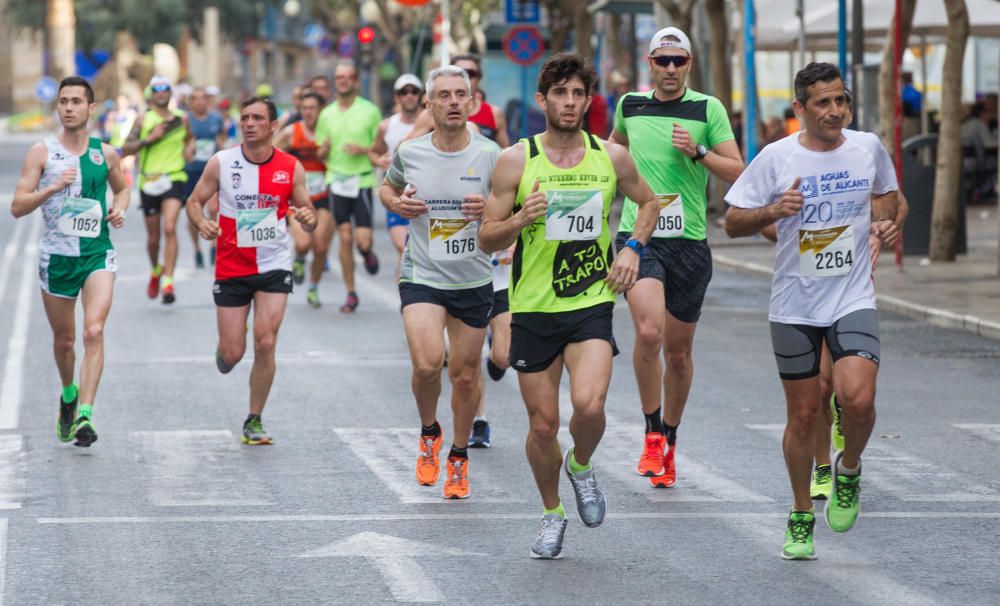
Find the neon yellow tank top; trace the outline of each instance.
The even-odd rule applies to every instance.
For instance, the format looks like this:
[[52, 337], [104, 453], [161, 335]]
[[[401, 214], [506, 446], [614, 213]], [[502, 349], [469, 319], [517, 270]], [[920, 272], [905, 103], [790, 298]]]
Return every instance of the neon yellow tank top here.
[[[187, 175], [185, 171], [184, 147], [187, 131], [185, 127], [181, 126], [173, 129], [161, 139], [155, 143], [142, 149], [139, 156], [140, 176], [139, 188], [143, 186], [146, 176], [156, 177], [165, 174], [169, 175], [172, 181], [187, 182]], [[145, 112], [140, 133], [140, 138], [145, 139], [153, 128], [165, 121], [159, 114], [151, 110]], [[173, 111], [174, 116], [183, 118], [183, 112]]]

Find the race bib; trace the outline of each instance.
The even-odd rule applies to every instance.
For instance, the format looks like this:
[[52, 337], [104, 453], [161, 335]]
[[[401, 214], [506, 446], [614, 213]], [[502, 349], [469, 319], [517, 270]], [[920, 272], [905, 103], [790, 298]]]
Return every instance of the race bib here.
[[266, 245], [277, 240], [278, 236], [277, 223], [277, 208], [266, 208], [264, 209], [237, 209], [237, 243], [239, 248], [254, 248]]
[[339, 176], [335, 176], [330, 188], [331, 193], [338, 196], [348, 198], [358, 198], [360, 191], [360, 175], [347, 176], [349, 177]]
[[325, 192], [325, 173], [322, 171], [308, 171], [306, 174], [306, 179], [307, 191], [310, 197], [321, 195]]
[[854, 240], [851, 225], [814, 230], [799, 230], [800, 272], [803, 276], [818, 278], [834, 277], [848, 274], [851, 270], [854, 262]]
[[600, 190], [557, 190], [546, 192], [548, 204], [546, 215], [546, 241], [572, 241], [595, 240], [600, 236], [602, 228], [603, 197]]
[[150, 196], [161, 196], [170, 191], [172, 185], [172, 181], [169, 175], [164, 174], [155, 178], [147, 177], [145, 179], [142, 188], [142, 192]]
[[58, 223], [58, 228], [63, 235], [85, 238], [95, 238], [100, 235], [103, 212], [99, 201], [90, 199], [73, 197], [65, 197], [61, 205]]
[[683, 235], [684, 229], [684, 214], [681, 194], [677, 193], [673, 194], [655, 194], [659, 205], [659, 214], [657, 218], [656, 226], [653, 232], [653, 237], [679, 237]]
[[441, 218], [429, 217], [429, 238], [431, 259], [438, 261], [460, 260], [475, 256], [478, 249], [478, 236], [477, 223], [463, 218]]
[[207, 162], [216, 151], [216, 144], [214, 139], [199, 139], [195, 141], [195, 151], [193, 160], [197, 162]]

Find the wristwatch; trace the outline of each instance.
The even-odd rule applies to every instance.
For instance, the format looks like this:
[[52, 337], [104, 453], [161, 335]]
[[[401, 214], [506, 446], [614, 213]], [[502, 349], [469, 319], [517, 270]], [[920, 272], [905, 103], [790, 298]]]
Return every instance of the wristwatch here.
[[632, 248], [641, 258], [644, 253], [645, 245], [633, 238], [629, 239], [625, 242], [625, 246]]
[[701, 144], [696, 144], [696, 155], [692, 157], [692, 161], [696, 162], [702, 159], [706, 156], [709, 151], [705, 145]]

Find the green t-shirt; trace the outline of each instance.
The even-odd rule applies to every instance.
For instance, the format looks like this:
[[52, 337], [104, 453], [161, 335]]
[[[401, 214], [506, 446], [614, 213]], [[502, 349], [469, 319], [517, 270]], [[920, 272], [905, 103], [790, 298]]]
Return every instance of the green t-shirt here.
[[511, 313], [534, 312], [555, 313], [584, 309], [616, 300], [616, 295], [604, 281], [613, 259], [608, 218], [617, 187], [616, 173], [610, 157], [600, 140], [586, 133], [580, 133], [587, 143], [583, 160], [573, 168], [558, 168], [547, 159], [539, 136], [520, 140], [525, 148], [525, 167], [516, 195], [514, 212], [517, 212], [537, 181], [541, 192], [545, 192], [549, 204], [547, 213], [522, 230], [517, 239], [512, 263], [509, 296]]
[[[628, 147], [640, 173], [660, 199], [661, 209], [670, 202], [675, 202], [678, 194], [683, 207], [683, 213], [678, 209], [673, 217], [669, 211], [662, 210], [654, 237], [680, 237], [693, 240], [704, 240], [706, 236], [706, 190], [709, 173], [702, 163], [693, 161], [671, 145], [673, 124], [678, 124], [689, 132], [694, 142], [710, 149], [718, 144], [735, 138], [725, 108], [718, 99], [692, 90], [688, 88], [680, 99], [664, 102], [655, 98], [652, 91], [641, 93], [629, 93], [621, 97], [617, 106], [614, 127], [628, 137]], [[634, 226], [638, 206], [626, 197], [619, 229], [623, 232], [631, 232]]]
[[335, 179], [360, 175], [359, 187], [365, 188], [375, 187], [375, 178], [372, 164], [367, 154], [349, 154], [342, 150], [345, 144], [351, 143], [366, 147], [372, 147], [382, 117], [377, 107], [369, 101], [357, 96], [348, 109], [342, 109], [336, 100], [322, 110], [318, 118], [315, 139], [318, 146], [330, 142], [330, 151], [326, 161], [327, 169], [326, 183], [332, 183]]
[[[144, 184], [147, 176], [155, 178], [161, 175], [169, 175], [171, 180], [177, 182], [186, 182], [188, 178], [185, 168], [184, 148], [188, 130], [183, 126], [179, 126], [169, 131], [163, 138], [141, 150], [139, 154], [140, 177], [139, 182], [140, 189]], [[143, 115], [140, 133], [140, 138], [144, 140], [154, 128], [166, 120], [154, 111], [150, 110]], [[184, 114], [180, 111], [174, 111], [171, 120], [175, 118], [183, 118]]]

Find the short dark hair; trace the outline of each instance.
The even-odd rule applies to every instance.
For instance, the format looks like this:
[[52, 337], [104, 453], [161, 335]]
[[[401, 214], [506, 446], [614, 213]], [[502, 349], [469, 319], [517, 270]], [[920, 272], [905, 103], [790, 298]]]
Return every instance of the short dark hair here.
[[561, 52], [555, 54], [545, 61], [539, 72], [537, 89], [544, 97], [552, 86], [576, 76], [582, 80], [586, 92], [589, 96], [597, 78], [596, 73], [588, 60], [580, 54], [568, 52]]
[[90, 83], [84, 78], [77, 76], [70, 76], [63, 79], [60, 83], [58, 89], [59, 93], [64, 87], [79, 86], [84, 88], [86, 92], [86, 97], [89, 103], [94, 103], [95, 99], [94, 91]]
[[470, 61], [475, 63], [477, 67], [481, 72], [482, 68], [481, 64], [482, 61], [480, 56], [476, 54], [470, 53], [465, 53], [463, 54], [459, 54], [452, 57], [450, 63], [453, 65], [459, 61]]
[[310, 78], [307, 84], [308, 85], [310, 85], [317, 80], [322, 80], [328, 84], [329, 84], [329, 77], [325, 75], [321, 74], [320, 75], [316, 75]]
[[308, 99], [315, 99], [318, 103], [319, 107], [322, 108], [326, 105], [326, 100], [322, 95], [317, 92], [311, 90], [300, 95], [300, 103]]
[[813, 62], [797, 72], [794, 81], [795, 97], [801, 104], [805, 105], [809, 97], [808, 88], [818, 82], [831, 82], [838, 79], [843, 81], [843, 77], [839, 69], [834, 65], [830, 63], [820, 62]]
[[268, 110], [269, 121], [273, 121], [277, 120], [277, 109], [275, 104], [270, 97], [256, 96], [251, 96], [240, 103], [240, 111], [241, 111], [254, 104], [259, 103], [265, 104]]

